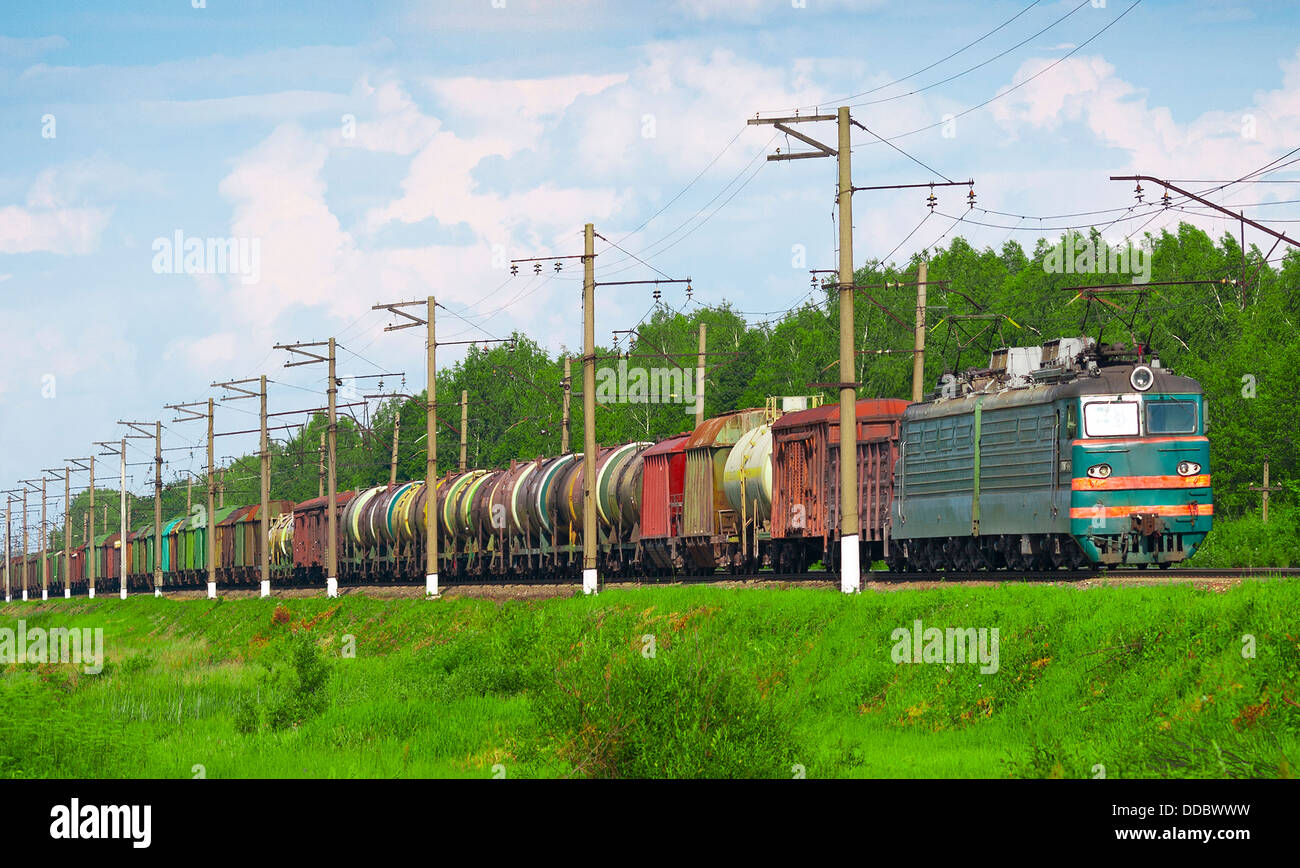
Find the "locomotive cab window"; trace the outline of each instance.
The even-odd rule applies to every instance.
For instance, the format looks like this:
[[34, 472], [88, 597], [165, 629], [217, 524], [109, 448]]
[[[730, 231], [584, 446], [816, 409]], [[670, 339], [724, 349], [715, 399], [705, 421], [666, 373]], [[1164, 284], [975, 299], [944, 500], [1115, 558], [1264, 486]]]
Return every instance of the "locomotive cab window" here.
[[1084, 405], [1084, 417], [1085, 433], [1086, 437], [1139, 436], [1139, 406], [1136, 402], [1115, 400], [1116, 401], [1094, 401]]
[[1190, 434], [1197, 432], [1197, 416], [1195, 403], [1190, 401], [1160, 400], [1147, 400], [1146, 405], [1146, 420], [1148, 433], [1153, 435], [1164, 434]]

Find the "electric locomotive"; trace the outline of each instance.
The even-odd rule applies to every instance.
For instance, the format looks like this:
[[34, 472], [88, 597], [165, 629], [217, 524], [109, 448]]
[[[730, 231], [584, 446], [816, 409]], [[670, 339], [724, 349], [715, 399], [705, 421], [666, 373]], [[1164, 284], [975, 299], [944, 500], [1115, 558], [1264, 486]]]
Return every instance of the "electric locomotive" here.
[[1038, 346], [995, 350], [989, 368], [946, 377], [930, 399], [910, 406], [904, 413], [891, 516], [890, 568], [918, 570], [1036, 569], [1133, 566], [1166, 568], [1193, 555], [1211, 527], [1213, 506], [1204, 396], [1196, 380], [1174, 375], [1142, 346], [1097, 345], [1089, 338], [1063, 338]]

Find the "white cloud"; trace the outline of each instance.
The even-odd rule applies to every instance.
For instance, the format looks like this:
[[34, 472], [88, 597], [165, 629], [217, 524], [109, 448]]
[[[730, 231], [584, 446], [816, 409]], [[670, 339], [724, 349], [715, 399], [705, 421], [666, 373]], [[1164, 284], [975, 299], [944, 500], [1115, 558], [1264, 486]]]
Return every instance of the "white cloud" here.
[[[1099, 56], [1070, 58], [992, 106], [993, 116], [1007, 131], [1017, 135], [1030, 130], [1058, 131], [1064, 123], [1082, 123], [1100, 145], [1128, 152], [1128, 167], [1167, 177], [1192, 177], [1225, 178], [1251, 170], [1269, 161], [1280, 150], [1290, 149], [1300, 134], [1300, 56], [1284, 64], [1283, 88], [1257, 94], [1255, 104], [1233, 111], [1208, 111], [1186, 124], [1178, 124], [1167, 107], [1150, 105], [1146, 93], [1117, 75], [1114, 66]], [[1022, 64], [1013, 81], [1024, 81], [1051, 63], [1037, 58]], [[1247, 116], [1255, 118], [1253, 135], [1243, 134], [1250, 131]]]
[[219, 185], [220, 194], [233, 202], [232, 236], [260, 240], [260, 282], [245, 286], [237, 276], [231, 280], [241, 311], [267, 322], [294, 305], [324, 304], [350, 310], [348, 278], [355, 273], [358, 257], [357, 246], [324, 201], [325, 185], [320, 175], [328, 155], [329, 147], [294, 123], [279, 125], [266, 140], [238, 159], [233, 170]]
[[333, 147], [352, 147], [368, 151], [406, 155], [413, 153], [428, 142], [442, 127], [438, 119], [425, 116], [398, 81], [388, 81], [372, 86], [367, 79], [362, 79], [353, 89], [348, 112], [355, 124], [355, 129], [346, 135], [341, 121], [326, 140]]
[[173, 361], [182, 360], [198, 370], [216, 370], [225, 368], [239, 357], [239, 342], [236, 333], [227, 331], [211, 334], [200, 338], [172, 341], [163, 353], [164, 360]]
[[[470, 115], [479, 128], [476, 134], [466, 136], [440, 125], [414, 156], [402, 185], [403, 195], [388, 204], [370, 210], [365, 217], [365, 231], [371, 235], [391, 223], [417, 223], [431, 218], [446, 226], [467, 225], [486, 245], [507, 244], [521, 237], [542, 238], [614, 212], [621, 201], [617, 193], [609, 188], [567, 188], [548, 183], [507, 194], [479, 190], [473, 178], [473, 170], [487, 157], [509, 157], [538, 144], [543, 119], [560, 114], [582, 95], [604, 91], [625, 78], [621, 76], [578, 76], [558, 79], [493, 81], [471, 78], [428, 81], [427, 86], [451, 109]], [[412, 109], [408, 100], [391, 98], [388, 122], [394, 112], [404, 119], [402, 125], [430, 129], [428, 119]], [[478, 262], [490, 263], [490, 254]]]
[[95, 204], [90, 200], [111, 198], [132, 191], [158, 187], [159, 179], [155, 173], [134, 170], [114, 161], [96, 157], [62, 166], [47, 168], [37, 174], [27, 193], [24, 206], [12, 205], [0, 208], [0, 254], [47, 252], [68, 255], [83, 255], [95, 250], [113, 212], [112, 207]]
[[325, 112], [344, 112], [350, 107], [347, 95], [311, 90], [292, 90], [263, 94], [251, 94], [228, 97], [186, 100], [147, 100], [132, 104], [130, 110], [139, 114], [140, 118], [171, 125], [193, 126], [233, 122], [251, 119], [279, 121]]
[[52, 51], [67, 47], [68, 43], [66, 39], [60, 36], [35, 37], [31, 38], [19, 38], [0, 36], [0, 58], [6, 58], [21, 61], [26, 61]]
[[[555, 232], [572, 230], [587, 219], [615, 212], [621, 202], [613, 190], [568, 188], [546, 183], [506, 195], [476, 190], [470, 175], [484, 157], [514, 154], [523, 143], [512, 143], [504, 132], [521, 119], [519, 112], [500, 117], [498, 127], [469, 138], [447, 130], [439, 119], [424, 115], [396, 81], [373, 85], [363, 80], [355, 90], [359, 105], [355, 138], [346, 139], [336, 127], [314, 132], [292, 122], [281, 124], [263, 141], [238, 158], [218, 189], [233, 204], [232, 236], [260, 239], [261, 280], [247, 287], [236, 277], [210, 284], [208, 292], [228, 316], [227, 326], [199, 342], [177, 342], [168, 358], [183, 359], [197, 370], [210, 370], [265, 347], [292, 311], [314, 306], [335, 319], [353, 320], [364, 306], [386, 299], [422, 297], [434, 288], [440, 300], [464, 308], [480, 303], [486, 286], [504, 280], [508, 272], [493, 269], [495, 244], [508, 244], [512, 236], [551, 240]], [[368, 213], [358, 230], [344, 227], [330, 206], [323, 177], [331, 152], [353, 147], [377, 154], [412, 154], [400, 196]], [[447, 226], [467, 225], [474, 239], [467, 245], [434, 244], [388, 248], [377, 244], [373, 232], [391, 223], [415, 223], [432, 218]], [[497, 89], [504, 97], [513, 92], [521, 110], [530, 93], [542, 91], [535, 82], [495, 83], [464, 79], [439, 91], [452, 102]], [[582, 77], [565, 83], [570, 97], [607, 86], [603, 80]], [[552, 99], [533, 110], [536, 117], [563, 110], [565, 99]], [[544, 303], [546, 291], [534, 297]]]
[[[727, 143], [756, 111], [816, 104], [829, 96], [810, 73], [816, 68], [811, 62], [795, 61], [786, 66], [751, 61], [723, 48], [702, 52], [697, 45], [685, 43], [655, 43], [645, 47], [643, 60], [634, 68], [625, 83], [604, 93], [600, 100], [578, 106], [575, 111], [576, 134], [571, 136], [580, 162], [592, 178], [640, 178], [647, 186], [675, 173], [694, 173], [700, 169], [702, 150], [709, 153]], [[719, 168], [738, 169], [750, 156], [737, 148], [719, 160]]]
[[511, 127], [517, 127], [519, 145], [532, 144], [543, 128], [541, 121], [561, 114], [581, 96], [592, 96], [628, 80], [626, 74], [586, 75], [532, 79], [492, 79], [469, 77], [438, 79], [426, 79], [425, 85], [452, 114], [471, 119], [479, 124], [495, 122], [496, 126], [507, 126], [500, 121], [507, 119]]
[[136, 348], [120, 336], [109, 331], [97, 330], [93, 341], [84, 341], [82, 332], [67, 329], [59, 318], [51, 318], [43, 311], [10, 309], [0, 310], [0, 319], [6, 326], [6, 363], [0, 366], [0, 393], [16, 401], [41, 399], [47, 376], [54, 376], [55, 396], [68, 390], [71, 378], [86, 372], [118, 371], [122, 376], [136, 358]]
[[111, 213], [108, 209], [92, 208], [26, 209], [16, 206], [0, 207], [0, 254], [43, 252], [70, 255], [88, 254], [95, 249]]

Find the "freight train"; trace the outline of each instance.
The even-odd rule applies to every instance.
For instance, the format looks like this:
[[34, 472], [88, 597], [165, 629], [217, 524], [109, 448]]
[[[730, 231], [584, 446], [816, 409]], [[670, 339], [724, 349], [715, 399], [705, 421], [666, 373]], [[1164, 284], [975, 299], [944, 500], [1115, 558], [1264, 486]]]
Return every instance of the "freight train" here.
[[[857, 401], [855, 431], [861, 563], [883, 562], [894, 572], [1169, 566], [1192, 556], [1210, 529], [1213, 513], [1205, 400], [1197, 381], [1174, 375], [1141, 347], [1096, 344], [1087, 338], [1061, 338], [1040, 346], [998, 349], [987, 367], [946, 376], [923, 402], [875, 399]], [[780, 575], [839, 570], [839, 407], [804, 400], [727, 413], [658, 443], [636, 442], [599, 449], [595, 474], [598, 568], [608, 578], [757, 573], [767, 567]], [[585, 466], [581, 453], [511, 463], [508, 468], [449, 473], [429, 485], [419, 480], [337, 494], [337, 580], [343, 585], [424, 580], [427, 513], [439, 523], [439, 574], [446, 580], [577, 580], [581, 575]], [[224, 508], [215, 515], [218, 585], [257, 586], [262, 545], [269, 545], [272, 583], [324, 584], [328, 545], [327, 498], [271, 502], [265, 538], [259, 506]], [[200, 509], [163, 523], [161, 551], [156, 552], [152, 525], [128, 534], [128, 590], [152, 589], [155, 559], [160, 557], [164, 588], [206, 584], [207, 518]], [[83, 592], [87, 587], [86, 545], [73, 550], [68, 572], [61, 554], [48, 554], [51, 591]], [[119, 589], [120, 534], [95, 537], [96, 583], [100, 589]], [[11, 562], [11, 592], [42, 588], [39, 556]]]

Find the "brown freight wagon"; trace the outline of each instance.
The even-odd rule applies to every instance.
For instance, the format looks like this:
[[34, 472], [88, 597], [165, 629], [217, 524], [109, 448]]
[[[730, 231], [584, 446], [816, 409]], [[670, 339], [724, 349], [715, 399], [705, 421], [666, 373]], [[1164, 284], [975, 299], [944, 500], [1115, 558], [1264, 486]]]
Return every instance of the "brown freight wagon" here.
[[13, 600], [22, 599], [22, 591], [26, 587], [30, 599], [39, 599], [41, 588], [41, 579], [39, 554], [31, 553], [25, 557], [21, 555], [13, 556], [9, 563], [9, 577], [10, 585], [9, 590]]
[[86, 572], [87, 561], [86, 556], [87, 548], [83, 545], [72, 548], [70, 557], [71, 567], [67, 579], [67, 584], [59, 590], [69, 589], [76, 594], [85, 593], [88, 587]]
[[[300, 582], [322, 582], [326, 579], [328, 526], [328, 495], [302, 502], [294, 508], [293, 548], [294, 552], [294, 580]], [[344, 523], [342, 519], [344, 508], [355, 496], [355, 492], [338, 492], [335, 499], [337, 516], [336, 550], [341, 572], [343, 565], [343, 554], [346, 542]]]
[[[96, 538], [96, 591], [101, 594], [118, 593], [120, 589], [121, 532], [114, 532], [110, 534], [103, 534]], [[129, 541], [128, 543], [128, 562], [129, 560]]]
[[[773, 470], [772, 545], [773, 567], [779, 572], [802, 572], [819, 560], [830, 570], [837, 570], [840, 556], [840, 443], [839, 404], [829, 404], [813, 409], [786, 414], [773, 423]], [[897, 459], [902, 414], [910, 402], [897, 399], [867, 399], [856, 402], [857, 470], [861, 564], [868, 565], [887, 556], [894, 464]]]

